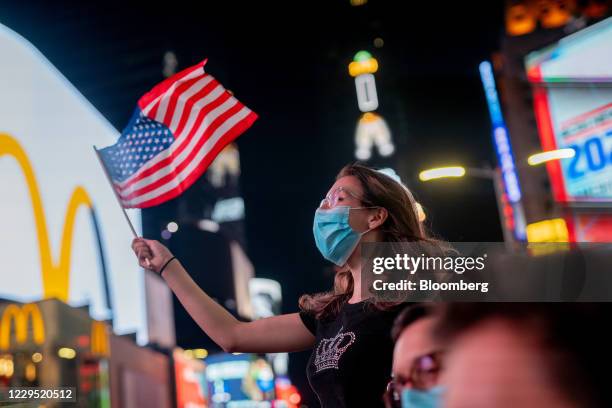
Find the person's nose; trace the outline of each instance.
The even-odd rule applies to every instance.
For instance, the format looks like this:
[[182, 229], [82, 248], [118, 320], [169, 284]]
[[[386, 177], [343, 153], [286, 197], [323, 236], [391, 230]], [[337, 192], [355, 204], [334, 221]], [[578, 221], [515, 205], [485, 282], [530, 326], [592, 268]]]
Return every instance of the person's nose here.
[[401, 389], [416, 389], [415, 385], [414, 385], [413, 381], [409, 380], [407, 380], [401, 384]]

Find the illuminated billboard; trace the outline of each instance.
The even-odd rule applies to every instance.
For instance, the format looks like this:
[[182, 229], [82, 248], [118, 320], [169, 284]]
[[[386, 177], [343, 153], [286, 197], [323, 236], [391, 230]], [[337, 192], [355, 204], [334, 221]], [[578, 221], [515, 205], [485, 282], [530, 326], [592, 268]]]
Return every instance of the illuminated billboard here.
[[233, 407], [262, 408], [270, 407], [274, 396], [274, 374], [272, 368], [267, 361], [253, 354], [233, 354], [221, 353], [206, 358], [206, 379], [208, 383], [211, 404], [212, 408]]
[[564, 38], [554, 45], [543, 50], [529, 54], [526, 59], [527, 75], [533, 87], [535, 112], [543, 151], [563, 148], [575, 149], [575, 156], [569, 159], [547, 163], [555, 200], [561, 202], [581, 202], [593, 205], [604, 202], [612, 202], [612, 17]]
[[[141, 342], [146, 340], [143, 279], [130, 248], [131, 233], [92, 150], [92, 145], [107, 145], [116, 142], [118, 132], [32, 44], [6, 27], [0, 24], [0, 138], [0, 257], [0, 297], [26, 302], [54, 296], [73, 305], [90, 304], [92, 317], [99, 319], [110, 318], [108, 297], [114, 309], [113, 319], [116, 331], [120, 333], [137, 331]], [[136, 225], [140, 224], [139, 212], [132, 212], [131, 216]], [[104, 270], [109, 278], [104, 279]]]
[[185, 356], [183, 350], [175, 349], [173, 355], [176, 393], [176, 404], [177, 408], [204, 408], [208, 407], [207, 398], [208, 389], [205, 372], [205, 364], [200, 360]]

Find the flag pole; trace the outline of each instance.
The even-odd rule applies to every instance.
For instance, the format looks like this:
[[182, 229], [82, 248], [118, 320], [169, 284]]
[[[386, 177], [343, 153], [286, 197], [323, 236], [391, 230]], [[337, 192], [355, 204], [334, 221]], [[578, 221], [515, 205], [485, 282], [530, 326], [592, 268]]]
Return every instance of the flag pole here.
[[94, 144], [93, 148], [100, 163], [104, 171], [104, 173], [113, 191], [118, 203], [129, 226], [133, 234], [134, 238], [139, 238], [139, 237], [128, 215], [114, 186], [111, 178], [107, 168], [98, 150]]
[[[128, 215], [114, 186], [111, 178], [107, 168], [98, 150], [94, 144], [93, 149], [99, 161], [99, 162], [103, 169], [108, 182], [112, 189], [117, 200], [117, 202], [122, 211], [125, 218], [133, 234], [134, 238], [139, 238], [139, 237]], [[149, 269], [151, 268], [151, 264], [149, 259], [145, 257], [146, 264]]]

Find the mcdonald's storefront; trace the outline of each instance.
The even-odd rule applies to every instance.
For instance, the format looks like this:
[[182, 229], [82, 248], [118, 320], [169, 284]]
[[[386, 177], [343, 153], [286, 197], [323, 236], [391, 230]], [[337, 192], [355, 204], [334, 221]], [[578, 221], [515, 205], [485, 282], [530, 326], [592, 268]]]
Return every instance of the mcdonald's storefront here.
[[0, 301], [0, 387], [76, 387], [77, 406], [90, 407], [110, 407], [109, 372], [109, 327], [106, 323], [90, 319], [87, 308], [74, 308], [54, 298], [26, 304]]

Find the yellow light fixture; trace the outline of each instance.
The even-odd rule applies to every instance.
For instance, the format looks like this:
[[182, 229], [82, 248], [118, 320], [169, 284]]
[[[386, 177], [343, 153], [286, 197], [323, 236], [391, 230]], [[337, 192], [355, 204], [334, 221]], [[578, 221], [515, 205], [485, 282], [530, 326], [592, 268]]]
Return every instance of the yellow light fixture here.
[[505, 18], [506, 32], [512, 36], [520, 36], [534, 31], [537, 27], [537, 18], [530, 8], [523, 4], [514, 4], [506, 8]]
[[34, 382], [36, 378], [36, 366], [32, 363], [28, 363], [25, 367], [25, 372], [24, 372], [26, 380], [30, 382]]
[[12, 356], [8, 355], [7, 356], [1, 357], [0, 358], [0, 377], [12, 377], [14, 372], [14, 365], [13, 361]]
[[573, 0], [540, 0], [535, 3], [539, 14], [539, 20], [542, 27], [546, 29], [561, 27], [569, 23], [576, 6], [575, 1]]
[[32, 355], [32, 360], [34, 363], [38, 363], [42, 361], [43, 359], [43, 357], [41, 353], [37, 352]]
[[547, 162], [554, 160], [557, 160], [574, 157], [576, 153], [573, 148], [563, 148], [534, 154], [528, 157], [527, 161], [529, 165], [534, 166]]
[[444, 167], [434, 168], [422, 171], [419, 174], [419, 179], [422, 181], [427, 181], [440, 178], [455, 177], [463, 177], [466, 173], [465, 167], [459, 166], [448, 166]]
[[74, 359], [76, 356], [76, 352], [73, 348], [63, 347], [58, 350], [58, 355], [60, 358], [69, 359]]
[[556, 218], [529, 224], [526, 227], [526, 233], [528, 242], [569, 242], [569, 234], [566, 222], [563, 218]]

